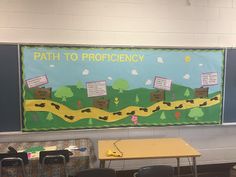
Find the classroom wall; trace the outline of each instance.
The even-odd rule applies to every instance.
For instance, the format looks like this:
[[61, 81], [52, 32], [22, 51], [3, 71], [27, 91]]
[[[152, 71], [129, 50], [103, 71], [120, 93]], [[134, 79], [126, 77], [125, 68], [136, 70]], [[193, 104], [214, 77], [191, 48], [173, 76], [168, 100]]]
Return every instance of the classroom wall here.
[[[0, 0], [0, 43], [29, 43], [52, 44], [69, 44], [84, 45], [133, 46], [176, 47], [235, 47], [236, 43], [236, 0], [49, 0], [42, 0], [38, 1], [34, 0]], [[4, 133], [0, 135], [0, 142], [11, 141], [37, 141], [88, 137], [92, 139], [97, 150], [96, 143], [98, 139], [129, 138], [178, 137], [182, 137], [195, 147], [202, 153], [202, 157], [197, 159], [198, 164], [212, 164], [219, 163], [236, 162], [236, 129], [234, 125], [226, 126], [187, 126], [165, 127], [129, 128], [94, 130], [66, 131], [55, 132], [21, 133]], [[175, 159], [165, 159], [161, 160], [146, 160], [124, 161], [113, 161], [110, 166], [118, 170], [127, 169], [134, 169], [144, 165], [159, 163], [177, 164]], [[180, 161], [182, 165], [187, 165], [189, 160], [185, 159]]]

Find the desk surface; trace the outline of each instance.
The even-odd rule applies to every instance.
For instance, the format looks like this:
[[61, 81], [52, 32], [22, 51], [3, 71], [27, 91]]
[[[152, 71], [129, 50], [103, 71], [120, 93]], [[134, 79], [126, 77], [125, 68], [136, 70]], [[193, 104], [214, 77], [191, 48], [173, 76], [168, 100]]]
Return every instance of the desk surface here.
[[[197, 157], [201, 155], [200, 153], [185, 141], [183, 139], [179, 138], [161, 138], [159, 139], [138, 139], [114, 140], [102, 140], [98, 141], [98, 152], [99, 160], [105, 160], [126, 159], [130, 159], [151, 158], [166, 158], [189, 157]], [[107, 156], [107, 151], [110, 150], [114, 152], [119, 153], [117, 149], [114, 144], [116, 141], [116, 145], [123, 154], [123, 156], [119, 157]]]

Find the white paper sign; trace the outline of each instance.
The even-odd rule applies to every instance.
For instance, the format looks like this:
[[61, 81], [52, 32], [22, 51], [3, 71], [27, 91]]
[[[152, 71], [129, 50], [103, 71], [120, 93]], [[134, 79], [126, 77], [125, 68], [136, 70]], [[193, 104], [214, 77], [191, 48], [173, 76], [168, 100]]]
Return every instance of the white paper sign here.
[[218, 83], [218, 76], [216, 72], [211, 72], [207, 73], [202, 73], [201, 76], [201, 84], [202, 86], [206, 86], [217, 85]]
[[160, 89], [166, 90], [170, 90], [171, 89], [171, 85], [172, 81], [168, 79], [156, 76], [154, 82], [154, 87]]
[[48, 82], [47, 76], [45, 75], [41, 76], [40, 76], [30, 79], [26, 80], [26, 85], [27, 83], [28, 88], [32, 88], [37, 87], [41, 85], [47, 84]]
[[92, 97], [101, 96], [107, 95], [106, 85], [106, 81], [96, 81], [94, 82], [90, 82], [86, 83], [87, 91], [87, 93], [88, 97]]

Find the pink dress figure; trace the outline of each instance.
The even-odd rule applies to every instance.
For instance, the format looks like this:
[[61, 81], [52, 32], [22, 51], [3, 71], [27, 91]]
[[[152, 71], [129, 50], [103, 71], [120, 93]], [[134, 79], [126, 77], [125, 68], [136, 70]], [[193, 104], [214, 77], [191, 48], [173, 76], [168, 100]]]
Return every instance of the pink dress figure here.
[[131, 119], [134, 124], [137, 125], [138, 123], [138, 116], [134, 115], [132, 115]]

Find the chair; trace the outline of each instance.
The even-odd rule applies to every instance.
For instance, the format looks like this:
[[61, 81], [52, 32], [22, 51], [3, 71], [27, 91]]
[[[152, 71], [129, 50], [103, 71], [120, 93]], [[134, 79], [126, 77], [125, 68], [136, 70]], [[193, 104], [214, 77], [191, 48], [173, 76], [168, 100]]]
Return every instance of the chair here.
[[139, 172], [134, 173], [134, 177], [173, 177], [174, 175], [174, 168], [170, 166], [166, 165], [156, 165], [152, 166], [148, 166], [142, 167], [137, 171]]
[[[53, 165], [55, 165], [59, 166], [59, 172], [61, 168], [61, 164], [62, 166], [63, 164], [64, 176], [68, 177], [68, 175], [66, 167], [66, 163], [69, 162], [69, 151], [67, 150], [54, 150], [52, 151], [40, 151], [39, 156], [39, 161], [42, 166], [41, 167], [41, 173], [40, 171], [41, 176], [45, 176], [43, 174], [44, 171], [46, 175], [47, 173], [47, 171], [45, 167], [46, 165], [49, 166], [50, 166], [50, 170], [53, 170]], [[51, 176], [51, 175], [52, 174], [48, 175]]]
[[[25, 165], [29, 163], [28, 157], [26, 152], [21, 152], [19, 153], [4, 153], [0, 154], [0, 177], [4, 176], [3, 175], [2, 173], [3, 169], [2, 170], [3, 166], [5, 168], [9, 167], [16, 171], [16, 173], [18, 173], [18, 169], [20, 169], [22, 177], [26, 177], [25, 166]], [[16, 174], [17, 176], [19, 175], [17, 174]], [[11, 173], [13, 173], [12, 171]]]
[[82, 170], [77, 173], [76, 177], [116, 177], [116, 173], [114, 169], [108, 168], [89, 168], [91, 169]]

